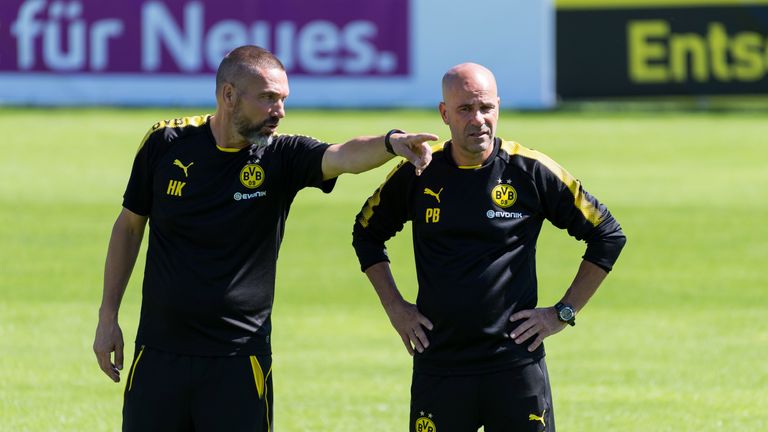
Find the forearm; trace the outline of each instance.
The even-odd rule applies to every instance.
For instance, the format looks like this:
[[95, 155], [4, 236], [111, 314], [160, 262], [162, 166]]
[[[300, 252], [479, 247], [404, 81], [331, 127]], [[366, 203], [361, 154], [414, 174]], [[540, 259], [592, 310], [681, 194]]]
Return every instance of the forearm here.
[[373, 286], [381, 302], [386, 311], [395, 303], [403, 301], [403, 298], [396, 285], [390, 267], [389, 262], [383, 261], [368, 267], [365, 272], [369, 280]]
[[334, 178], [344, 173], [350, 173], [357, 174], [378, 167], [391, 159], [394, 155], [386, 151], [384, 140], [384, 136], [362, 136], [353, 139], [343, 144], [338, 144], [330, 146], [326, 152], [323, 162], [323, 168], [324, 180]]
[[122, 214], [113, 227], [105, 265], [103, 293], [99, 314], [99, 319], [116, 320], [123, 295], [125, 291], [138, 255], [143, 236], [144, 226], [137, 226], [127, 223]]
[[426, 330], [432, 330], [433, 326], [429, 319], [420, 313], [415, 305], [405, 301], [397, 288], [390, 270], [389, 262], [383, 261], [368, 267], [365, 272], [375, 289], [390, 321], [402, 340], [409, 354], [413, 355], [415, 351], [422, 352], [430, 346]]
[[583, 259], [571, 285], [563, 297], [561, 301], [572, 305], [576, 311], [581, 311], [596, 291], [607, 275], [607, 272], [597, 265]]
[[[323, 176], [325, 180], [334, 178], [343, 173], [358, 173], [378, 167], [393, 157], [392, 153], [388, 152], [385, 143], [386, 135], [373, 137], [369, 136], [355, 138], [343, 144], [330, 146], [325, 152], [322, 163]], [[420, 175], [423, 170], [429, 165], [433, 153], [427, 142], [439, 139], [437, 135], [426, 133], [403, 133], [397, 132], [389, 134], [391, 149], [394, 153], [407, 159], [415, 168], [416, 175]]]

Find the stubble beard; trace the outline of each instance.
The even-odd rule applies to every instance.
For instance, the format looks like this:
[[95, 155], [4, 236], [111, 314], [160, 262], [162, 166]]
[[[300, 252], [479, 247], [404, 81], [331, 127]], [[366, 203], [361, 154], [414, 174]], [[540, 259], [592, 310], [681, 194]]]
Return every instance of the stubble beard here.
[[273, 132], [264, 132], [263, 129], [267, 126], [274, 126], [276, 127], [279, 122], [279, 118], [273, 117], [268, 118], [263, 121], [256, 124], [249, 123], [248, 120], [236, 114], [235, 121], [235, 127], [238, 133], [252, 146], [260, 147], [263, 146], [267, 146], [271, 144], [273, 136]]
[[[454, 143], [468, 154], [474, 156], [479, 156], [488, 151], [488, 148], [494, 146], [494, 131], [490, 129], [491, 128], [486, 126], [480, 127], [470, 127], [465, 128], [462, 132], [460, 143]], [[469, 133], [476, 133], [482, 131], [488, 133], [483, 138], [477, 137], [470, 137]]]

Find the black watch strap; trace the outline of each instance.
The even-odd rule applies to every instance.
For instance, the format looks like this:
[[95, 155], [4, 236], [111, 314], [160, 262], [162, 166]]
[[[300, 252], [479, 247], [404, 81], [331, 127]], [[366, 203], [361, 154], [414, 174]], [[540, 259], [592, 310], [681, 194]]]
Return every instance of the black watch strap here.
[[395, 133], [405, 133], [404, 131], [397, 129], [393, 129], [389, 131], [386, 133], [384, 140], [386, 151], [394, 155], [398, 155], [394, 152], [392, 145], [390, 141], [391, 135]]
[[572, 305], [562, 302], [558, 302], [555, 307], [559, 320], [568, 324], [575, 327], [575, 310]]

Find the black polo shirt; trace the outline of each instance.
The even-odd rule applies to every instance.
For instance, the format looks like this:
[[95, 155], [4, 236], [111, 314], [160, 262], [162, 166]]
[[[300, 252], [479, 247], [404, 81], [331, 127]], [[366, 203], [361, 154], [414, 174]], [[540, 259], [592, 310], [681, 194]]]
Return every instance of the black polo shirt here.
[[536, 242], [545, 219], [587, 244], [585, 259], [609, 271], [616, 260], [625, 241], [621, 228], [605, 206], [584, 190], [578, 180], [547, 156], [516, 143], [496, 139], [492, 155], [481, 166], [459, 167], [451, 157], [450, 142], [433, 148], [433, 161], [420, 176], [416, 176], [412, 165], [403, 163], [396, 167], [386, 180], [367, 201], [356, 218], [353, 243], [363, 270], [376, 263], [388, 260], [384, 243], [399, 231], [407, 221], [411, 221], [418, 283], [417, 307], [435, 326], [427, 333], [431, 346], [414, 357], [414, 370], [432, 373], [471, 373], [497, 370], [534, 361], [544, 356], [543, 345], [532, 353], [527, 351], [528, 344], [517, 345], [507, 335], [520, 323], [510, 323], [508, 319], [514, 312], [537, 307]]
[[143, 286], [143, 296], [137, 343], [172, 352], [193, 355], [248, 355], [269, 353], [270, 319], [274, 295], [276, 262], [290, 206], [297, 192], [307, 186], [317, 187], [328, 193], [334, 188], [335, 180], [323, 181], [321, 163], [327, 144], [305, 136], [275, 135], [270, 145], [239, 150], [217, 147], [210, 128], [210, 115], [157, 122], [147, 134], [135, 158], [131, 175], [124, 197], [123, 206], [135, 213], [149, 217], [149, 240]]

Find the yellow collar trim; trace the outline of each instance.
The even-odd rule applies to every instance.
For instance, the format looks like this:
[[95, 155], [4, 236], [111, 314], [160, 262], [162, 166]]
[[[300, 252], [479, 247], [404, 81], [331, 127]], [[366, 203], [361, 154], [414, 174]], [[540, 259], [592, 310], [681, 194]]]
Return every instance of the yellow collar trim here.
[[216, 147], [219, 150], [223, 152], [232, 153], [238, 152], [243, 149], [237, 148], [228, 148], [222, 147], [217, 144]]

